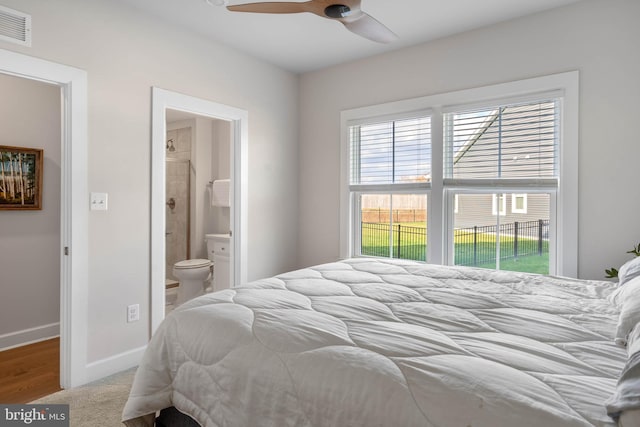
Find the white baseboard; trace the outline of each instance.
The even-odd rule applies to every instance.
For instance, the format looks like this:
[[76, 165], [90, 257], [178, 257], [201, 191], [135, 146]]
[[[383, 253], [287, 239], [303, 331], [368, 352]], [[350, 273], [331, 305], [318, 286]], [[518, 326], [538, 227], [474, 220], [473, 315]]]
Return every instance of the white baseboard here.
[[0, 351], [2, 351], [21, 346], [30, 344], [48, 339], [59, 336], [60, 332], [60, 323], [53, 323], [36, 327], [1, 335], [0, 336]]
[[117, 373], [139, 365], [139, 364], [146, 349], [146, 345], [138, 348], [87, 364], [86, 369], [86, 379], [87, 383], [95, 381]]

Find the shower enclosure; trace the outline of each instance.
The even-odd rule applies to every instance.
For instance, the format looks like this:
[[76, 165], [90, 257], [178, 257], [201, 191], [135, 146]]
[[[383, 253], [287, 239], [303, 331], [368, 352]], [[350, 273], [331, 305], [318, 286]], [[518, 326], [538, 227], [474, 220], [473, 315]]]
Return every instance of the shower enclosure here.
[[172, 272], [174, 263], [190, 258], [189, 242], [190, 218], [190, 160], [166, 158], [166, 183], [165, 187], [166, 195], [166, 228], [165, 232], [166, 272], [167, 283], [176, 282]]

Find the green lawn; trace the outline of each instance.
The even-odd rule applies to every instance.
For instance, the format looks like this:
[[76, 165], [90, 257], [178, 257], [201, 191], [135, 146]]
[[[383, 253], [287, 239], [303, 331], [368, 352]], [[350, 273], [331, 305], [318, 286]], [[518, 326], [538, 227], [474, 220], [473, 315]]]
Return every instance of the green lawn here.
[[[549, 255], [547, 253], [542, 255], [535, 255], [523, 256], [516, 259], [503, 259], [500, 263], [500, 270], [511, 271], [545, 274], [549, 274]], [[480, 264], [476, 267], [495, 269], [495, 262], [492, 263]]]
[[[514, 258], [513, 238], [508, 236], [501, 236], [501, 254], [500, 269], [504, 270], [548, 274], [549, 266], [548, 241], [543, 240], [542, 255], [539, 254], [538, 239], [518, 238], [519, 257]], [[471, 235], [456, 231], [455, 240], [455, 252], [456, 264], [495, 269], [496, 241], [494, 233], [476, 233], [475, 238], [475, 244]], [[423, 223], [401, 223], [399, 231], [394, 226], [393, 239], [393, 257], [396, 258], [426, 261], [426, 229]], [[374, 230], [366, 227], [362, 229], [362, 254], [383, 257], [389, 257], [389, 229], [388, 224], [373, 224]]]

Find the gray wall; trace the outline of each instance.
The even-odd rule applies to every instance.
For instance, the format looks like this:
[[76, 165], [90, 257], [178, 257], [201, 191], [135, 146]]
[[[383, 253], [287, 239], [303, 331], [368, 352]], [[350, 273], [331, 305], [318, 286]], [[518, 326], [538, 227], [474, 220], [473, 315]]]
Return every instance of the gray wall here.
[[605, 267], [618, 266], [630, 256], [624, 253], [640, 240], [640, 199], [637, 195], [637, 164], [640, 157], [640, 145], [635, 124], [640, 114], [640, 56], [638, 52], [640, 4], [637, 0], [586, 0], [569, 6], [445, 38], [429, 43], [303, 75], [301, 79], [300, 156], [300, 175], [299, 264], [303, 266], [338, 259], [339, 253], [340, 110], [575, 70], [580, 71], [579, 224], [579, 276], [585, 278], [603, 278]]
[[[89, 250], [88, 283], [77, 286], [88, 286], [88, 363], [98, 362], [144, 346], [148, 342], [150, 330], [150, 267], [151, 87], [156, 87], [247, 110], [249, 118], [248, 213], [248, 277], [254, 280], [296, 267], [297, 237], [294, 225], [297, 220], [297, 142], [298, 76], [292, 74], [194, 34], [169, 22], [164, 22], [117, 2], [106, 0], [0, 0], [3, 5], [31, 14], [33, 19], [32, 48], [0, 42], [1, 48], [84, 69], [88, 78], [88, 191], [109, 193], [109, 211], [89, 211]], [[126, 306], [140, 303], [141, 322], [126, 323]]]
[[[8, 211], [0, 210], [0, 290], [2, 294], [0, 301], [0, 349], [27, 341], [57, 335], [58, 325], [42, 329], [46, 325], [59, 324], [60, 266], [60, 217], [61, 99], [59, 87], [47, 84], [0, 74], [0, 145], [43, 149], [43, 189], [42, 210]], [[37, 329], [29, 332], [24, 330]]]

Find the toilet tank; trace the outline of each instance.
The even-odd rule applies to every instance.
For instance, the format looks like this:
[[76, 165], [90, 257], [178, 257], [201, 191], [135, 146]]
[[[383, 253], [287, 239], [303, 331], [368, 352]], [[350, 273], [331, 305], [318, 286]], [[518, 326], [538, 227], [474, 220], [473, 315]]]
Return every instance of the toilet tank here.
[[207, 234], [205, 237], [207, 245], [208, 258], [213, 262], [213, 273], [212, 290], [217, 291], [230, 288], [234, 285], [231, 282], [231, 243], [229, 234]]
[[207, 248], [207, 256], [210, 261], [215, 261], [214, 257], [217, 253], [218, 256], [230, 256], [229, 251], [229, 244], [230, 238], [229, 234], [206, 234], [205, 237]]

